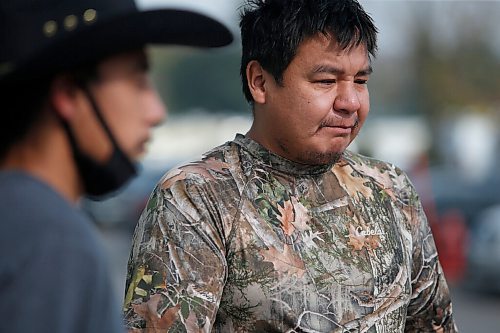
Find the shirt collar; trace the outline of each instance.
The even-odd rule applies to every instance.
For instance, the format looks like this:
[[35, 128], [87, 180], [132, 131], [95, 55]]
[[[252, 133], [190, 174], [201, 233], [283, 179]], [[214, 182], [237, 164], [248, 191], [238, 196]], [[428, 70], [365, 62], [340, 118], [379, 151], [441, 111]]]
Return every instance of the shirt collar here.
[[237, 134], [234, 140], [235, 143], [244, 149], [263, 165], [287, 174], [300, 175], [319, 175], [331, 170], [333, 164], [315, 165], [310, 165], [298, 163], [287, 159], [268, 150], [257, 142], [241, 134]]

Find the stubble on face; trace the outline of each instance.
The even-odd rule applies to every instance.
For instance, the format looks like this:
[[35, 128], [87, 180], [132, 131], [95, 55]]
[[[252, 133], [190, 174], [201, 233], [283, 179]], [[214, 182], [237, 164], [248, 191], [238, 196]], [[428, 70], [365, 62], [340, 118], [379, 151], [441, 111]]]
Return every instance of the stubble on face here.
[[338, 162], [342, 156], [343, 152], [333, 152], [323, 153], [311, 151], [305, 151], [302, 155], [297, 158], [303, 160], [306, 164], [313, 165], [323, 165], [334, 164]]
[[[305, 150], [307, 151], [302, 151], [299, 155], [294, 158], [295, 162], [306, 165], [331, 165], [337, 163], [340, 159], [343, 153], [344, 152], [323, 152], [313, 151]], [[278, 139], [277, 141], [279, 146], [285, 153], [290, 154], [289, 144], [283, 140]]]
[[[337, 163], [340, 159], [344, 152], [347, 147], [343, 149], [338, 151], [328, 151], [324, 152], [309, 150], [300, 151], [300, 153], [294, 157], [294, 161], [302, 164], [309, 165], [331, 165]], [[287, 140], [283, 138], [278, 138], [277, 142], [282, 151], [291, 156], [293, 151], [297, 151], [297, 149], [289, 149], [294, 143]], [[352, 127], [353, 132], [357, 131], [360, 125], [358, 116], [356, 117], [354, 125]], [[318, 129], [318, 131], [323, 127], [327, 127], [329, 122], [325, 121], [325, 124], [321, 124]]]

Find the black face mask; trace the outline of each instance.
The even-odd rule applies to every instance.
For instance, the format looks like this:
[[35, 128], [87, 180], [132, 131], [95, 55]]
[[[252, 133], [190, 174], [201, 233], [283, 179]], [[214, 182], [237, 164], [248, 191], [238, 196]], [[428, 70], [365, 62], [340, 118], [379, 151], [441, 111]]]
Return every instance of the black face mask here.
[[112, 144], [113, 149], [111, 157], [105, 162], [101, 163], [93, 159], [80, 149], [72, 132], [67, 123], [63, 120], [63, 124], [68, 135], [72, 149], [74, 158], [87, 195], [94, 197], [102, 196], [118, 189], [136, 175], [137, 171], [135, 166], [132, 162], [120, 148], [105, 121], [92, 95], [87, 87], [82, 87], [87, 96], [96, 115]]

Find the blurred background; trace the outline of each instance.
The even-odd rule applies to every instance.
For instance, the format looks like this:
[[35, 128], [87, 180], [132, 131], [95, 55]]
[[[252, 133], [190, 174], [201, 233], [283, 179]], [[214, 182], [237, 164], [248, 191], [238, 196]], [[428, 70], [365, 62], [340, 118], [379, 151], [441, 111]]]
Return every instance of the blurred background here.
[[[360, 1], [379, 27], [379, 51], [369, 85], [371, 96], [371, 113], [360, 135], [352, 145], [351, 149], [370, 156], [395, 163], [409, 173], [420, 195], [435, 237], [441, 261], [451, 287], [456, 319], [462, 332], [499, 332], [500, 323], [500, 151], [500, 1]], [[142, 165], [139, 177], [114, 196], [102, 202], [83, 199], [82, 206], [94, 220], [101, 231], [109, 254], [114, 276], [117, 296], [121, 302], [124, 290], [126, 265], [134, 226], [154, 185], [167, 170], [233, 138], [236, 132], [245, 133], [251, 124], [251, 113], [242, 93], [239, 75], [240, 44], [238, 39], [232, 46], [221, 50], [202, 51], [188, 48], [151, 48], [154, 79], [170, 111], [165, 124], [157, 128]], [[199, 1], [205, 7], [212, 5], [213, 12], [229, 21], [238, 35], [238, 14], [241, 4], [240, 0]], [[142, 0], [145, 5], [154, 1]]]

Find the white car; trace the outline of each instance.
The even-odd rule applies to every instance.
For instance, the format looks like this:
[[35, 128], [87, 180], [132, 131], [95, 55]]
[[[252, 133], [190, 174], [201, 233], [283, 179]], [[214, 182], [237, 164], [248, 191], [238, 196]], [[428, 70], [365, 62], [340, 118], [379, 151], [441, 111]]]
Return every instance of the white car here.
[[500, 293], [500, 203], [489, 207], [480, 213], [475, 221], [471, 230], [469, 251], [468, 256], [468, 266], [465, 284], [479, 290]]

